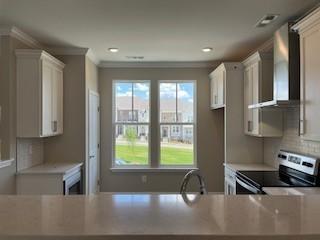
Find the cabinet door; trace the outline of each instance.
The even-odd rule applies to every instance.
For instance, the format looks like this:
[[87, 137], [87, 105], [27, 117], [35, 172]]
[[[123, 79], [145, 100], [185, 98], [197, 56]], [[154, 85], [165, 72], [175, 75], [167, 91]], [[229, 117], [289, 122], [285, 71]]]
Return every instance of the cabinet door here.
[[52, 87], [53, 83], [52, 78], [52, 69], [50, 65], [45, 62], [43, 62], [42, 67], [42, 132], [41, 130], [42, 136], [48, 136], [52, 135], [52, 104], [53, 106], [52, 99]]
[[52, 73], [52, 128], [53, 134], [62, 134], [63, 132], [63, 74], [61, 70], [53, 68]]
[[223, 70], [218, 73], [217, 80], [217, 102], [218, 106], [223, 106], [224, 104], [224, 96], [225, 80], [225, 71]]
[[212, 109], [215, 107], [215, 100], [216, 99], [215, 95], [216, 97], [215, 93], [216, 95], [215, 88], [215, 79], [214, 77], [210, 79], [210, 98], [211, 100], [210, 105]]
[[301, 90], [300, 133], [303, 138], [309, 140], [320, 141], [320, 127], [319, 123], [320, 115], [320, 97], [319, 93], [320, 85], [320, 70], [319, 66], [320, 58], [320, 23], [311, 29], [304, 33], [300, 37], [301, 59]]
[[214, 109], [219, 107], [218, 100], [218, 90], [219, 86], [218, 77], [216, 73], [214, 74], [213, 75], [211, 79], [211, 108], [213, 108]]
[[249, 67], [245, 69], [244, 74], [244, 125], [245, 133], [251, 133], [252, 129], [252, 120], [253, 116], [252, 113], [252, 109], [248, 109], [248, 107], [251, 103], [252, 105], [252, 71], [251, 67]]
[[[259, 68], [259, 62], [257, 62], [253, 64], [252, 65], [251, 69], [252, 73], [252, 97], [252, 104], [256, 104], [259, 103], [259, 93], [260, 95], [259, 88], [259, 80], [260, 78], [259, 73], [260, 75]], [[252, 121], [251, 132], [256, 135], [260, 134], [259, 133], [259, 123], [260, 119], [259, 118], [259, 114], [260, 110], [258, 109], [252, 109]]]

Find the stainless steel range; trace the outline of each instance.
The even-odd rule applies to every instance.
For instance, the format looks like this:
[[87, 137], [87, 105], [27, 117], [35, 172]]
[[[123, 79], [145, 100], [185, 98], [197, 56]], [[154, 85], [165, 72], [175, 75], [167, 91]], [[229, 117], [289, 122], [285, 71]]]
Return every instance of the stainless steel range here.
[[315, 157], [312, 157], [290, 152], [284, 151], [280, 151], [278, 155], [279, 167], [279, 171], [236, 171], [236, 194], [265, 194], [263, 190], [264, 187], [320, 187], [319, 163], [319, 159]]

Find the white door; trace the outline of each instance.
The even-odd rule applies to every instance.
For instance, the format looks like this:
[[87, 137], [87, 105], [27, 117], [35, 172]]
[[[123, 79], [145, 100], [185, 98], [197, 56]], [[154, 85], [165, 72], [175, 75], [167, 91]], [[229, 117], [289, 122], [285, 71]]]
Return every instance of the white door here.
[[99, 101], [99, 94], [92, 91], [89, 91], [89, 104], [88, 102], [89, 110], [89, 116], [88, 131], [89, 135], [88, 144], [89, 147], [88, 152], [89, 153], [88, 160], [88, 190], [89, 194], [93, 194], [99, 192], [100, 165], [99, 157], [100, 149], [100, 124]]

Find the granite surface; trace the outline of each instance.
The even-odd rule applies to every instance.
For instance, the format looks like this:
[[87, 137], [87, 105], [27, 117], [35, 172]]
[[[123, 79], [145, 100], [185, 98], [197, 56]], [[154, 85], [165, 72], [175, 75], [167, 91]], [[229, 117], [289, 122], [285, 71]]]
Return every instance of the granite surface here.
[[181, 195], [171, 194], [101, 194], [90, 196], [0, 196], [0, 238], [7, 237], [29, 239], [41, 239], [48, 237], [66, 239], [320, 239], [319, 219], [320, 215], [320, 196], [316, 195], [298, 196], [270, 196], [248, 195], [237, 196], [211, 195], [202, 196], [194, 195], [188, 195], [188, 202]]

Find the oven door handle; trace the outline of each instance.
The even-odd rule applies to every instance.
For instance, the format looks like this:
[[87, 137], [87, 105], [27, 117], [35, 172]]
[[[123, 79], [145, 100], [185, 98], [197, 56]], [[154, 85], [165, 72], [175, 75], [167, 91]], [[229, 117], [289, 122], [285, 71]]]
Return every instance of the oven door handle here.
[[239, 176], [236, 176], [236, 182], [244, 188], [251, 192], [255, 194], [259, 194], [261, 193], [259, 189], [258, 191], [258, 189], [254, 187], [249, 184], [245, 183]]

